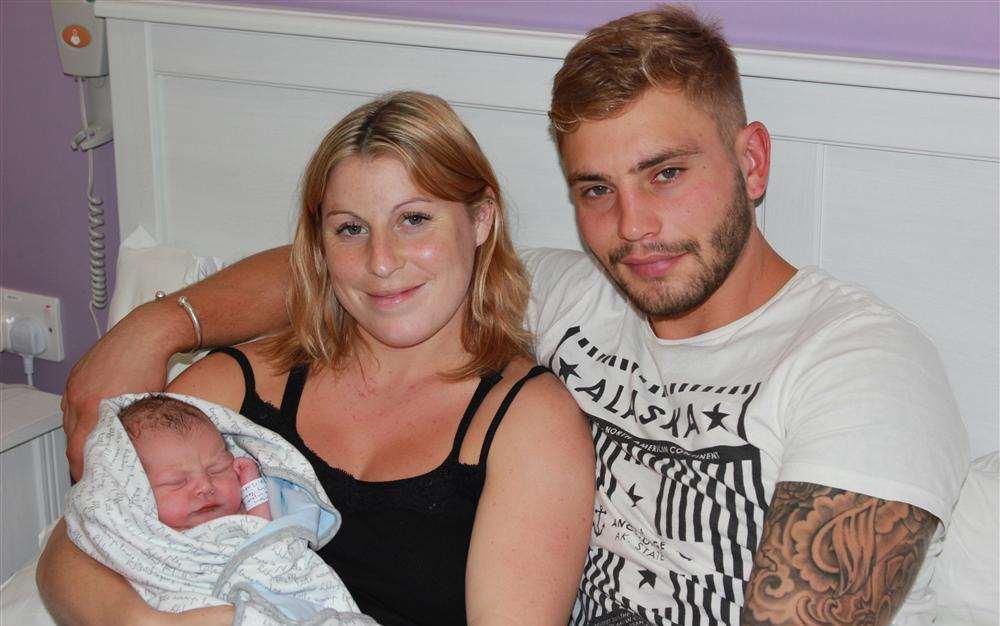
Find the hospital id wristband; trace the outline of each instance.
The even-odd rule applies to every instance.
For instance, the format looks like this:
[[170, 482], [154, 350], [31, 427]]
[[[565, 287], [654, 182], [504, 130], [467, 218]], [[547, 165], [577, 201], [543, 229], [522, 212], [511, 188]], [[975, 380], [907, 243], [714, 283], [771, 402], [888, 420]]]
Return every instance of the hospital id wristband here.
[[265, 478], [258, 478], [249, 482], [242, 486], [241, 491], [242, 500], [245, 508], [248, 511], [261, 504], [268, 502], [269, 498]]

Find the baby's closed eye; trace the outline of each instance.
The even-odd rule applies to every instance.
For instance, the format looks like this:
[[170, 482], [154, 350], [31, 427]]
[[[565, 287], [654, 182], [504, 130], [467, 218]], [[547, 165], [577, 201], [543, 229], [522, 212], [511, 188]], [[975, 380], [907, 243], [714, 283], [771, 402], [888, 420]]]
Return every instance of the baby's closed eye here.
[[187, 479], [184, 477], [168, 477], [155, 482], [154, 487], [170, 489], [178, 489], [182, 487], [187, 483]]
[[220, 475], [225, 473], [234, 469], [234, 465], [231, 460], [226, 462], [217, 464], [210, 466], [208, 470], [210, 474], [215, 475]]

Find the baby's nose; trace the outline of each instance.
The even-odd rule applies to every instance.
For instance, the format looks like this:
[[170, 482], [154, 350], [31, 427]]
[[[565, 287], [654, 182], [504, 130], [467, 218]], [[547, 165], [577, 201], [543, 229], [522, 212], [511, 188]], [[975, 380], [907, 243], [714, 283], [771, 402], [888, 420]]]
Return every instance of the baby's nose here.
[[195, 494], [199, 496], [206, 496], [214, 494], [214, 487], [212, 482], [208, 476], [203, 475], [196, 478], [195, 490]]

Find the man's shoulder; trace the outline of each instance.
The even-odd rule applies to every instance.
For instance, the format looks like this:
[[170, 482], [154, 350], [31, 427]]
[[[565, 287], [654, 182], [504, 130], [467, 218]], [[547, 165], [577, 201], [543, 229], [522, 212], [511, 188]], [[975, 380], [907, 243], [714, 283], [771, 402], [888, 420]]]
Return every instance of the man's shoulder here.
[[912, 321], [862, 286], [833, 278], [821, 270], [805, 271], [795, 292], [809, 306], [801, 316], [793, 344], [782, 346], [780, 410], [777, 414], [785, 436], [779, 480], [811, 483], [913, 504], [946, 521], [961, 482], [967, 451], [966, 436], [941, 358], [931, 339]]
[[784, 306], [797, 313], [800, 323], [812, 334], [821, 335], [855, 333], [863, 329], [879, 329], [883, 332], [891, 329], [894, 334], [924, 338], [924, 334], [915, 323], [893, 307], [882, 300], [869, 289], [859, 284], [835, 278], [820, 268], [809, 267], [799, 270], [784, 299]]
[[871, 355], [873, 351], [886, 356], [894, 355], [915, 365], [940, 360], [935, 344], [917, 324], [862, 285], [836, 278], [819, 268], [803, 268], [796, 277], [797, 282], [788, 292], [786, 306], [787, 323], [795, 328], [796, 344], [804, 350], [794, 353], [811, 355], [817, 358], [831, 358], [857, 352]]

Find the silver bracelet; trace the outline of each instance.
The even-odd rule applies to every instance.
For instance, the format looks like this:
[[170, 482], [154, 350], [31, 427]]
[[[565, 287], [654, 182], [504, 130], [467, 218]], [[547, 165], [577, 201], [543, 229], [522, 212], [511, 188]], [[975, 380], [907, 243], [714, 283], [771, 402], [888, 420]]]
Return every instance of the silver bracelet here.
[[[192, 351], [201, 349], [203, 344], [203, 339], [201, 325], [196, 313], [186, 296], [180, 296], [178, 299], [178, 305], [183, 308], [189, 317], [192, 323], [196, 337], [197, 343]], [[162, 291], [158, 291], [154, 293], [155, 300], [162, 300], [166, 298], [166, 293]]]
[[194, 351], [202, 348], [203, 341], [201, 325], [199, 320], [192, 306], [189, 302], [185, 295], [178, 298], [178, 305], [184, 308], [190, 318], [193, 325], [197, 341]]

